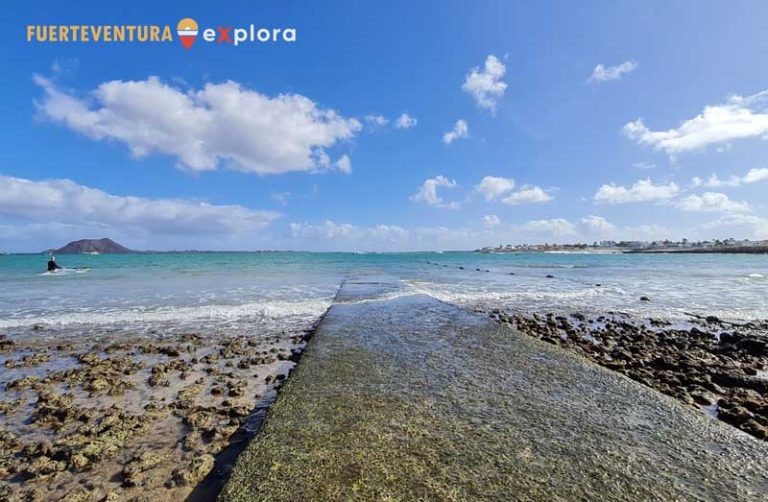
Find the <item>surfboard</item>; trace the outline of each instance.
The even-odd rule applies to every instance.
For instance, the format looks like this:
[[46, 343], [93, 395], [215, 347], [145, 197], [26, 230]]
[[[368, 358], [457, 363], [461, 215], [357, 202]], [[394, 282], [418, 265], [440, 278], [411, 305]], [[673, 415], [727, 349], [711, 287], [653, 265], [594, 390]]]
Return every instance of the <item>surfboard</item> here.
[[48, 271], [38, 274], [40, 276], [57, 276], [75, 274], [80, 274], [88, 272], [92, 269], [85, 267], [83, 268], [73, 268], [75, 269], [65, 268], [58, 269], [55, 271]]

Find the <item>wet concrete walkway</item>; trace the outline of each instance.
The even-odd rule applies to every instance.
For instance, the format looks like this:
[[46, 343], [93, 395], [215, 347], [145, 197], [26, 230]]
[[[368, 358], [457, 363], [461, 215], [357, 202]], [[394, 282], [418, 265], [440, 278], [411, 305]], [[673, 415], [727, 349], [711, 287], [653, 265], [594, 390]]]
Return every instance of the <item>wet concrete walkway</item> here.
[[401, 295], [406, 290], [393, 278], [370, 276], [347, 281], [270, 412], [264, 428], [239, 459], [232, 477], [220, 496], [224, 501], [341, 500], [768, 500], [768, 445], [639, 384], [565, 352], [427, 296]]

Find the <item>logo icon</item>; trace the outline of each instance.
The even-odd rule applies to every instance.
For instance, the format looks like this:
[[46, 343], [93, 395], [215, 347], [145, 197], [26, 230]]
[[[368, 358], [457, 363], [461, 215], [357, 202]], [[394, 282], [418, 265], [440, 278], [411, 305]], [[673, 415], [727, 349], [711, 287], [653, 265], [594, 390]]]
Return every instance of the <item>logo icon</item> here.
[[190, 49], [195, 41], [198, 34], [198, 24], [193, 18], [184, 18], [177, 24], [177, 33], [185, 49]]

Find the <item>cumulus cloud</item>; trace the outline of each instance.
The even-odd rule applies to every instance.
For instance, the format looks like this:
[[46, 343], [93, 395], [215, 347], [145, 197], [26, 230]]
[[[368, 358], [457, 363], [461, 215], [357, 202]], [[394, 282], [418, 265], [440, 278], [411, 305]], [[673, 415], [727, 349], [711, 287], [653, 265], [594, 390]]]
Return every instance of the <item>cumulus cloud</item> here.
[[572, 236], [578, 234], [576, 226], [567, 220], [561, 218], [549, 219], [532, 220], [520, 226], [523, 231], [539, 235], [543, 234], [554, 237]]
[[599, 216], [590, 215], [574, 222], [561, 218], [533, 220], [517, 224], [506, 225], [495, 215], [486, 215], [478, 221], [477, 226], [465, 227], [428, 227], [406, 228], [390, 225], [362, 226], [326, 221], [318, 224], [304, 223], [292, 223], [289, 238], [296, 242], [311, 242], [314, 250], [379, 250], [402, 251], [406, 250], [473, 249], [487, 245], [496, 245], [500, 243], [581, 242], [604, 239], [621, 240], [650, 240], [670, 237], [670, 230], [657, 225], [617, 226]]
[[707, 233], [708, 238], [747, 238], [759, 240], [768, 239], [768, 219], [749, 214], [727, 214], [713, 221], [706, 223], [701, 227], [703, 231]]
[[251, 233], [261, 229], [279, 217], [279, 213], [252, 209], [237, 205], [217, 205], [181, 199], [152, 199], [139, 197], [113, 195], [98, 189], [86, 187], [66, 179], [37, 181], [0, 175], [0, 217], [24, 224], [51, 224], [81, 228], [100, 229], [128, 234], [215, 236], [228, 236]]
[[488, 110], [495, 114], [498, 101], [503, 95], [508, 85], [502, 79], [506, 72], [506, 67], [499, 59], [492, 55], [488, 55], [486, 59], [483, 69], [476, 67], [471, 69], [467, 75], [464, 83], [462, 89], [474, 98], [479, 108]]
[[522, 187], [519, 191], [514, 192], [502, 199], [502, 203], [513, 205], [531, 203], [543, 203], [551, 201], [553, 197], [538, 186], [526, 186], [528, 185]]
[[512, 205], [531, 203], [541, 203], [551, 201], [553, 198], [551, 194], [537, 186], [527, 185], [522, 186], [518, 191], [513, 192], [516, 185], [515, 181], [509, 178], [490, 176], [486, 176], [474, 187], [474, 191], [483, 195], [486, 201], [496, 200], [505, 195], [501, 202]]
[[[307, 242], [312, 242], [314, 249], [327, 250], [388, 250], [419, 249], [418, 247], [409, 247], [415, 244], [412, 238], [418, 231], [412, 230], [407, 230], [399, 226], [382, 224], [369, 227], [363, 227], [346, 223], [338, 223], [331, 220], [327, 220], [317, 224], [305, 222], [290, 223], [289, 228], [289, 238], [294, 241]], [[420, 249], [431, 249], [428, 246]]]
[[439, 175], [435, 177], [425, 180], [418, 192], [410, 197], [412, 201], [424, 203], [435, 207], [444, 208], [457, 209], [460, 205], [456, 202], [447, 203], [438, 195], [437, 190], [439, 187], [452, 188], [459, 186], [455, 180], [450, 180], [444, 176]]
[[692, 194], [676, 202], [675, 206], [684, 211], [695, 212], [747, 212], [751, 209], [746, 202], [732, 201], [726, 194], [711, 192], [707, 192], [701, 195]]
[[347, 174], [351, 173], [352, 169], [351, 161], [347, 154], [343, 154], [334, 164], [335, 168], [339, 171], [343, 173]]
[[155, 153], [174, 156], [180, 169], [196, 172], [215, 170], [223, 166], [245, 172], [261, 174], [276, 174], [295, 171], [322, 171], [334, 165], [327, 158], [326, 150], [354, 137], [361, 128], [360, 121], [343, 117], [333, 110], [323, 108], [307, 97], [296, 94], [283, 94], [272, 97], [245, 88], [236, 82], [230, 81], [218, 84], [207, 84], [200, 90], [182, 91], [154, 77], [139, 81], [113, 81], [102, 83], [86, 98], [82, 99], [61, 90], [50, 80], [36, 75], [34, 81], [44, 90], [44, 97], [35, 104], [42, 118], [65, 126], [95, 140], [112, 140], [124, 143], [137, 159]]
[[614, 232], [617, 228], [614, 224], [610, 223], [606, 218], [594, 215], [590, 215], [583, 218], [580, 221], [581, 226], [586, 230], [588, 234], [593, 234], [602, 235]]
[[728, 147], [728, 142], [738, 139], [760, 137], [764, 139], [768, 137], [768, 90], [746, 97], [732, 96], [722, 104], [706, 106], [700, 114], [685, 121], [677, 128], [655, 131], [648, 128], [642, 119], [627, 123], [623, 129], [625, 135], [639, 144], [651, 146], [657, 150], [663, 151], [673, 157], [679, 153], [703, 149], [710, 145], [724, 144]]
[[450, 144], [457, 139], [466, 138], [468, 137], [468, 125], [466, 121], [460, 118], [455, 124], [453, 129], [443, 135], [443, 142], [446, 144]]
[[398, 129], [409, 129], [415, 127], [418, 123], [417, 118], [413, 117], [406, 112], [400, 115], [397, 119], [394, 126]]
[[712, 174], [709, 178], [705, 180], [699, 177], [694, 177], [691, 184], [695, 187], [715, 188], [728, 187], [737, 187], [746, 184], [768, 181], [768, 168], [754, 168], [749, 170], [747, 174], [743, 176], [739, 176], [733, 175], [726, 179], [720, 179], [716, 174]]
[[638, 63], [634, 61], [627, 61], [615, 66], [606, 67], [602, 64], [598, 64], [594, 69], [588, 81], [591, 83], [598, 83], [621, 79], [623, 75], [627, 74], [633, 71], [638, 67]]
[[495, 199], [514, 189], [515, 185], [515, 181], [512, 179], [501, 177], [489, 176], [485, 176], [478, 185], [474, 186], [474, 190], [484, 196], [485, 200], [490, 201]]
[[486, 215], [482, 217], [483, 226], [487, 228], [493, 228], [499, 225], [501, 222], [500, 218], [496, 215], [490, 214], [491, 215]]
[[594, 202], [605, 202], [613, 204], [620, 204], [642, 202], [659, 201], [671, 199], [677, 195], [679, 191], [679, 187], [673, 182], [666, 184], [654, 184], [649, 178], [635, 182], [630, 188], [619, 186], [613, 183], [603, 185], [599, 188], [594, 197]]

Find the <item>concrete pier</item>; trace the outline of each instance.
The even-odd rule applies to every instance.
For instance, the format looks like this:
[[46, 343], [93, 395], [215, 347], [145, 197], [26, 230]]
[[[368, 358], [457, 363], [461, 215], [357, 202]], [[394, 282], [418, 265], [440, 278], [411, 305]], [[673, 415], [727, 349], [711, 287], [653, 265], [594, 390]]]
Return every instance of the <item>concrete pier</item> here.
[[395, 278], [370, 275], [347, 281], [268, 415], [263, 429], [239, 458], [232, 476], [219, 497], [222, 501], [419, 500], [768, 500], [768, 445], [642, 385], [544, 343], [427, 296], [410, 294]]

